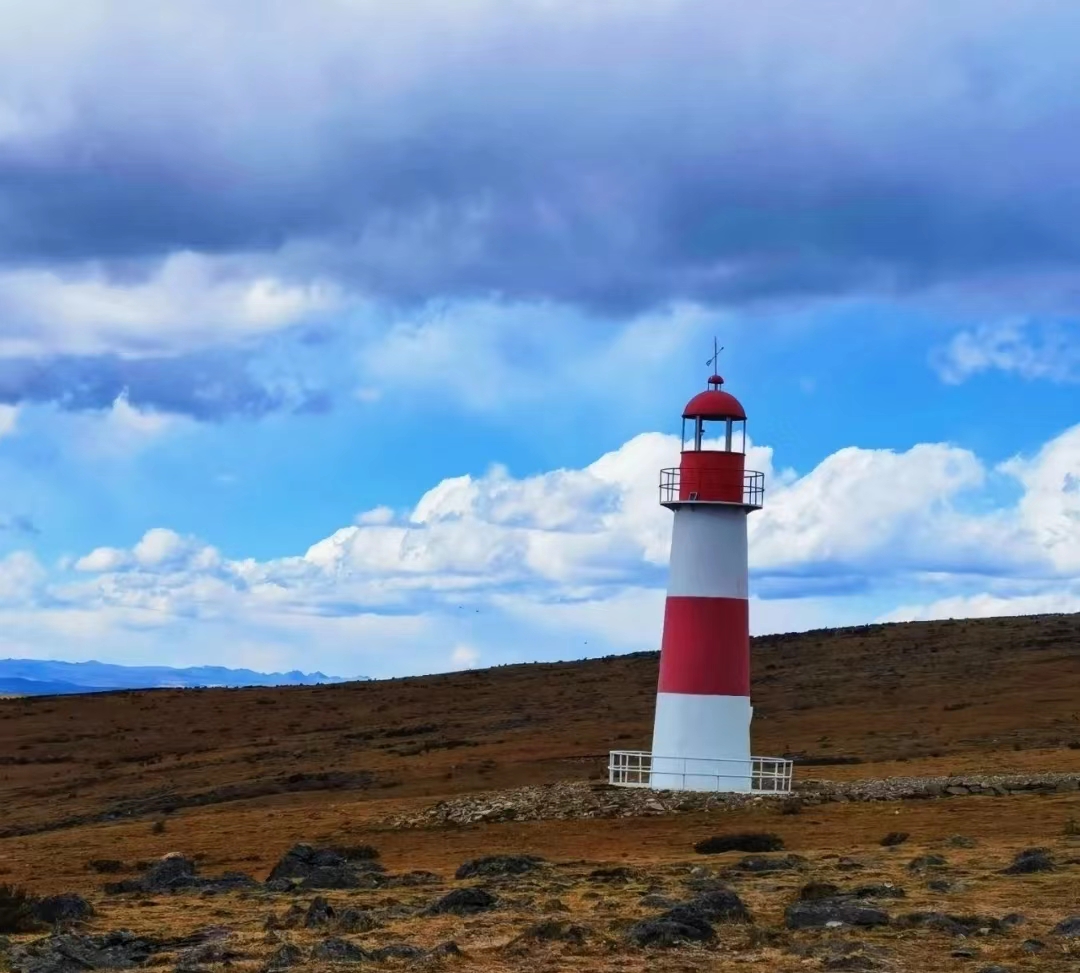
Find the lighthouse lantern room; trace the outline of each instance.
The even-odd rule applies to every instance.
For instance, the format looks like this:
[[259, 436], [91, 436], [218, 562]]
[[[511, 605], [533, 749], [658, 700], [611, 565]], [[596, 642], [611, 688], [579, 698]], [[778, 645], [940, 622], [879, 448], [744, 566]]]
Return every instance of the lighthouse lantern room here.
[[751, 720], [747, 517], [764, 503], [764, 474], [745, 469], [746, 413], [738, 399], [723, 389], [723, 379], [715, 373], [684, 408], [680, 467], [660, 471], [660, 503], [675, 513], [651, 753], [616, 751], [610, 757], [609, 772], [611, 784], [669, 790], [789, 793], [792, 765], [785, 759], [751, 757]]

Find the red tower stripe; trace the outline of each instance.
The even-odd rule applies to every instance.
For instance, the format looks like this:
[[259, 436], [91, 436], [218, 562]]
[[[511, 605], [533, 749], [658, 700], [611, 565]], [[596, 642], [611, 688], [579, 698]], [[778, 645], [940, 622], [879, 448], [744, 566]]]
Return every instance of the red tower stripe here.
[[658, 691], [662, 693], [743, 696], [750, 696], [748, 601], [740, 599], [669, 596], [666, 600]]

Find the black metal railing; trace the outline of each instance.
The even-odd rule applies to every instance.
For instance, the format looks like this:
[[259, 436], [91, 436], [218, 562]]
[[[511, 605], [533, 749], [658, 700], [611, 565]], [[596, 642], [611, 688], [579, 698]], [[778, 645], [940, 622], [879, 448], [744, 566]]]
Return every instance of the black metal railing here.
[[731, 487], [730, 474], [707, 471], [693, 471], [693, 481], [696, 491], [690, 491], [684, 498], [681, 487], [681, 468], [661, 469], [660, 490], [660, 502], [665, 505], [681, 502], [722, 503], [737, 504], [755, 509], [761, 508], [763, 504], [765, 485], [764, 473], [757, 471], [746, 471], [743, 476], [742, 500], [714, 500], [709, 498], [715, 496], [729, 494]]

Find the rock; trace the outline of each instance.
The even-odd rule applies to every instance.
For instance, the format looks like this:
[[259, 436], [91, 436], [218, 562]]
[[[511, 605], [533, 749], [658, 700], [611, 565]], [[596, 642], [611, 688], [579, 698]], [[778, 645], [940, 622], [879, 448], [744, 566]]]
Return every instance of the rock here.
[[375, 961], [382, 962], [389, 960], [413, 960], [425, 955], [425, 951], [421, 948], [409, 943], [395, 943], [376, 949], [370, 953], [370, 958]]
[[335, 917], [335, 911], [323, 897], [319, 896], [313, 899], [304, 918], [303, 924], [305, 928], [317, 928], [331, 923]]
[[927, 854], [913, 859], [907, 866], [908, 870], [916, 873], [947, 866], [947, 860], [942, 856], [931, 854]]
[[[658, 805], [667, 813], [730, 810], [773, 803], [781, 809], [790, 798], [744, 794], [657, 792], [641, 789], [599, 788], [584, 781], [565, 781], [552, 784], [527, 786], [492, 793], [467, 795], [435, 803], [422, 810], [390, 815], [380, 823], [395, 829], [468, 824], [483, 820], [517, 820], [522, 821], [636, 817], [657, 814]], [[837, 801], [891, 801], [946, 797], [948, 788], [962, 788], [970, 792], [1001, 794], [1043, 792], [1077, 788], [1080, 773], [1074, 772], [982, 775], [971, 774], [947, 777], [899, 777], [843, 781], [801, 780], [797, 782], [799, 804], [810, 807]], [[753, 855], [783, 849], [778, 847], [727, 847], [720, 846], [713, 854], [732, 849]]]
[[235, 959], [240, 958], [243, 954], [231, 948], [228, 943], [219, 939], [194, 946], [182, 952], [179, 957], [176, 967], [177, 973], [184, 973], [201, 969], [204, 965], [213, 964], [229, 964]]
[[627, 938], [632, 944], [642, 947], [676, 947], [689, 942], [712, 942], [715, 938], [715, 932], [712, 927], [706, 920], [689, 917], [682, 919], [660, 917], [640, 921], [632, 926], [627, 933]]
[[386, 883], [390, 886], [413, 887], [434, 884], [439, 884], [442, 880], [441, 876], [431, 872], [422, 870], [417, 870], [393, 877]]
[[522, 875], [535, 870], [545, 864], [544, 859], [530, 855], [500, 855], [484, 857], [465, 862], [456, 871], [455, 878], [459, 880], [481, 877], [497, 877]]
[[842, 893], [839, 887], [831, 883], [818, 881], [814, 881], [805, 885], [800, 889], [798, 897], [800, 901], [818, 901], [824, 899], [831, 899], [839, 897]]
[[32, 915], [43, 923], [54, 924], [60, 922], [79, 922], [84, 921], [94, 916], [95, 912], [91, 904], [83, 897], [75, 893], [66, 893], [43, 898], [37, 901], [32, 908]]
[[483, 888], [470, 887], [453, 890], [435, 902], [426, 910], [428, 915], [449, 914], [462, 916], [475, 914], [495, 908], [498, 903], [497, 898]]
[[645, 908], [670, 909], [679, 903], [676, 900], [664, 895], [656, 893], [652, 893], [642, 896], [639, 900], [638, 904]]
[[952, 950], [949, 955], [954, 958], [967, 959], [975, 958], [981, 953], [978, 949], [970, 947], [965, 947]]
[[835, 867], [840, 871], [854, 871], [863, 869], [865, 865], [857, 860], [849, 857], [841, 857], [837, 862]]
[[530, 927], [521, 934], [514, 942], [518, 943], [531, 941], [540, 942], [562, 942], [577, 945], [583, 945], [591, 937], [592, 931], [586, 927], [574, 924], [566, 920], [548, 919]]
[[293, 903], [286, 912], [282, 921], [282, 925], [286, 928], [296, 928], [302, 924], [306, 916], [305, 910], [297, 904]]
[[594, 869], [587, 877], [589, 881], [603, 883], [624, 884], [632, 881], [635, 877], [635, 873], [630, 869], [622, 866]]
[[694, 849], [697, 853], [709, 855], [735, 851], [747, 853], [762, 853], [775, 852], [784, 850], [784, 843], [779, 836], [769, 833], [740, 833], [711, 837], [695, 844]]
[[316, 961], [325, 962], [361, 962], [372, 959], [372, 955], [363, 949], [348, 941], [338, 938], [329, 938], [314, 946], [311, 953], [311, 958]]
[[88, 862], [86, 866], [88, 870], [101, 874], [114, 874], [124, 871], [125, 867], [123, 861], [112, 859], [95, 859]]
[[745, 923], [753, 921], [749, 911], [737, 893], [732, 889], [720, 887], [704, 892], [689, 901], [678, 904], [663, 914], [660, 918], [683, 921], [690, 917], [703, 919], [709, 922], [726, 922]]
[[898, 846], [904, 843], [909, 839], [910, 835], [905, 832], [890, 832], [880, 840], [880, 844], [885, 847], [893, 847]]
[[277, 973], [277, 971], [285, 970], [303, 963], [304, 957], [303, 951], [297, 946], [292, 944], [283, 944], [271, 956], [265, 968], [266, 973]]
[[463, 955], [462, 951], [454, 941], [447, 941], [437, 946], [431, 951], [430, 955], [435, 958], [456, 957]]
[[982, 967], [976, 973], [1013, 973], [1012, 969], [998, 964], [993, 964], [988, 966]]
[[850, 894], [854, 897], [860, 899], [901, 899], [906, 897], [906, 891], [901, 887], [888, 883], [875, 883], [857, 887]]
[[1025, 953], [1032, 954], [1036, 954], [1040, 953], [1046, 949], [1046, 944], [1039, 940], [1035, 939], [1028, 939], [1023, 942], [1020, 947]]
[[909, 928], [917, 927], [933, 929], [955, 937], [961, 936], [984, 935], [1003, 932], [1005, 928], [1001, 922], [995, 918], [975, 915], [971, 916], [949, 915], [933, 911], [911, 913], [898, 920], [901, 926]]
[[949, 838], [946, 843], [949, 847], [969, 849], [976, 847], [977, 843], [975, 839], [962, 835], [954, 835]]
[[11, 969], [20, 973], [71, 973], [76, 970], [113, 969], [125, 969], [141, 966], [154, 954], [160, 950], [160, 944], [125, 931], [116, 931], [97, 936], [87, 936], [71, 933], [53, 935], [13, 949], [10, 958]]
[[1080, 937], [1080, 916], [1072, 916], [1063, 920], [1056, 925], [1052, 931], [1052, 935], [1065, 938], [1075, 938]]
[[104, 889], [107, 894], [114, 894], [128, 892], [146, 892], [155, 894], [172, 893], [183, 891], [207, 891], [214, 892], [245, 888], [254, 889], [258, 884], [249, 876], [242, 873], [230, 872], [215, 878], [198, 876], [195, 862], [178, 853], [170, 853], [155, 863], [139, 878], [107, 884]]
[[832, 924], [852, 926], [869, 927], [887, 925], [890, 921], [889, 915], [882, 910], [862, 905], [855, 901], [845, 898], [836, 898], [811, 901], [798, 901], [789, 906], [785, 913], [785, 922], [788, 929], [819, 928], [831, 928]]
[[371, 846], [363, 846], [359, 849], [347, 849], [317, 848], [304, 844], [298, 844], [289, 850], [271, 870], [267, 882], [279, 888], [282, 881], [298, 882], [301, 889], [341, 889], [376, 888], [388, 883], [383, 874], [384, 868], [369, 857], [347, 858], [342, 852], [366, 852]]
[[1057, 869], [1050, 855], [1048, 849], [1042, 848], [1029, 848], [1018, 853], [1011, 865], [1002, 870], [1002, 874], [1026, 874], [1053, 871]]
[[740, 860], [735, 866], [738, 870], [755, 873], [763, 873], [794, 870], [801, 867], [801, 862], [788, 856], [781, 858], [767, 858], [760, 856], [749, 856]]
[[379, 923], [369, 912], [347, 907], [337, 916], [336, 927], [343, 932], [360, 933], [366, 933], [378, 928]]
[[828, 957], [822, 960], [822, 969], [830, 971], [845, 971], [845, 973], [871, 973], [881, 968], [881, 964], [870, 957], [860, 954], [853, 955]]

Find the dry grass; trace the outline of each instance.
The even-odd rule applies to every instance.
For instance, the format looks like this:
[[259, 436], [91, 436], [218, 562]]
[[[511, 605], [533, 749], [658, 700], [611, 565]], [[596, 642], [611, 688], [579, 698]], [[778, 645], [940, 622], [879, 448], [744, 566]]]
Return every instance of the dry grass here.
[[[925, 930], [842, 934], [884, 948], [883, 969], [937, 971], [1002, 963], [1017, 970], [1073, 970], [1080, 959], [1046, 937], [1053, 923], [1080, 910], [1080, 866], [1028, 877], [997, 874], [1020, 848], [1046, 845], [1063, 861], [1080, 857], [1080, 839], [1067, 834], [1068, 820], [1080, 817], [1080, 796], [978, 797], [897, 804], [827, 805], [785, 817], [774, 805], [725, 814], [502, 824], [428, 831], [379, 831], [372, 824], [388, 814], [463, 792], [601, 775], [608, 748], [647, 748], [656, 675], [655, 654], [571, 664], [538, 665], [378, 683], [268, 690], [163, 691], [0, 701], [0, 844], [0, 881], [26, 885], [39, 893], [81, 890], [100, 910], [90, 929], [128, 928], [153, 935], [179, 935], [216, 923], [232, 928], [248, 958], [233, 968], [258, 969], [275, 947], [261, 927], [266, 914], [286, 911], [289, 895], [105, 897], [88, 861], [115, 857], [130, 865], [176, 850], [198, 857], [205, 874], [236, 868], [262, 880], [281, 852], [296, 841], [375, 843], [391, 873], [426, 868], [446, 878], [439, 888], [327, 893], [332, 902], [385, 908], [389, 898], [408, 908], [452, 886], [453, 870], [468, 857], [503, 852], [538, 853], [558, 866], [503, 890], [509, 905], [471, 919], [402, 917], [357, 940], [373, 946], [401, 939], [427, 946], [453, 938], [468, 954], [453, 964], [488, 970], [695, 970], [752, 967], [779, 971], [821, 969], [821, 959], [799, 954], [840, 934], [777, 932], [775, 943], [760, 930], [777, 929], [798, 885], [815, 877], [846, 885], [889, 879], [909, 890], [894, 912], [936, 909], [953, 913], [1025, 914], [1029, 922], [1010, 935], [979, 940], [977, 961], [952, 958], [957, 942]], [[755, 750], [860, 759], [861, 763], [813, 766], [813, 776], [859, 777], [971, 771], [1080, 769], [1080, 675], [1080, 617], [1054, 617], [890, 626], [763, 639], [755, 641]], [[648, 912], [637, 904], [643, 891], [657, 889], [682, 898], [689, 866], [723, 869], [740, 856], [695, 857], [693, 843], [721, 830], [772, 830], [808, 862], [805, 872], [733, 878], [758, 919], [753, 929], [721, 927], [722, 949], [643, 953], [625, 946], [622, 929]], [[554, 897], [595, 934], [585, 947], [540, 943], [510, 950], [509, 941], [542, 917]], [[934, 892], [904, 868], [910, 859], [931, 849], [947, 857], [951, 892]], [[599, 863], [628, 864], [639, 871], [631, 885], [598, 888], [585, 877]], [[1029, 957], [1018, 945], [1030, 935], [1052, 944], [1045, 953]], [[908, 844], [885, 850], [879, 839], [890, 830], [910, 832]], [[837, 855], [855, 856], [865, 867], [851, 875], [837, 871]], [[943, 846], [957, 832], [978, 839], [974, 850]], [[302, 930], [275, 934], [307, 946], [318, 937]]]

